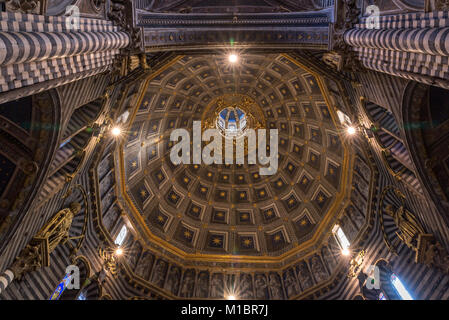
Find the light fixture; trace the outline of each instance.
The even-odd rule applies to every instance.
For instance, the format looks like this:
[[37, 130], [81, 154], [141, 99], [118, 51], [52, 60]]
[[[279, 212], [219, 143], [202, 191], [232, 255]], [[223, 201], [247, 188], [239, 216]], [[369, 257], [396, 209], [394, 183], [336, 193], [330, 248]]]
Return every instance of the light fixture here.
[[347, 249], [342, 249], [341, 253], [343, 254], [341, 255], [348, 256], [350, 253], [351, 252]]
[[350, 135], [354, 135], [356, 133], [356, 129], [354, 127], [350, 126], [347, 128], [347, 133]]
[[361, 271], [365, 258], [365, 250], [361, 250], [358, 254], [353, 257], [350, 262], [350, 266], [348, 274], [348, 277], [356, 278], [360, 271]]
[[238, 55], [234, 53], [233, 53], [229, 55], [229, 62], [232, 63], [236, 63], [238, 60]]
[[119, 247], [119, 249], [118, 247], [115, 251], [115, 255], [117, 256], [121, 256], [123, 253], [123, 249]]
[[111, 131], [112, 135], [116, 137], [120, 135], [121, 133], [122, 132], [120, 127], [116, 126], [117, 127], [113, 127]]
[[233, 295], [228, 295], [227, 298], [227, 300], [236, 300], [236, 297]]

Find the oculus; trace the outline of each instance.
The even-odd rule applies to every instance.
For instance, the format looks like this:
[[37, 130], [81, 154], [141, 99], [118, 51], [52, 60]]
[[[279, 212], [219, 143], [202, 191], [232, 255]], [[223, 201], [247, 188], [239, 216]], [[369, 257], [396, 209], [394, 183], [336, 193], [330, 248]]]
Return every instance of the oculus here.
[[219, 129], [223, 137], [228, 138], [234, 138], [240, 137], [244, 134], [247, 127], [247, 118], [246, 114], [242, 109], [237, 106], [229, 106], [221, 110], [218, 115], [216, 121], [216, 128]]

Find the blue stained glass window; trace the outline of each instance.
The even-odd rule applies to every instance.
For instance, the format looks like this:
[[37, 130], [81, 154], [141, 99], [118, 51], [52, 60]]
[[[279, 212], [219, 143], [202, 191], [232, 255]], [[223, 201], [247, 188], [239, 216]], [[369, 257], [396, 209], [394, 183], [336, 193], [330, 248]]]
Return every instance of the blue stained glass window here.
[[246, 115], [242, 112], [242, 110], [238, 108], [236, 109], [238, 117], [240, 120]]
[[224, 109], [220, 114], [220, 115], [223, 120], [227, 120], [226, 119], [228, 113], [228, 109]]
[[66, 275], [63, 279], [58, 285], [54, 292], [51, 296], [49, 300], [59, 300], [62, 294], [65, 290], [70, 282], [71, 282], [72, 278], [71, 274], [66, 274]]
[[229, 116], [229, 121], [234, 121], [235, 122], [236, 121], [235, 114], [234, 112], [231, 112]]
[[62, 143], [61, 144], [59, 147], [59, 149], [63, 148], [64, 146], [68, 144], [71, 140], [71, 138], [69, 138], [69, 139], [65, 141]]
[[378, 299], [379, 300], [387, 300], [384, 294], [382, 293], [384, 292], [380, 292]]
[[78, 295], [77, 300], [87, 300], [86, 295], [85, 297], [85, 292], [83, 291]]

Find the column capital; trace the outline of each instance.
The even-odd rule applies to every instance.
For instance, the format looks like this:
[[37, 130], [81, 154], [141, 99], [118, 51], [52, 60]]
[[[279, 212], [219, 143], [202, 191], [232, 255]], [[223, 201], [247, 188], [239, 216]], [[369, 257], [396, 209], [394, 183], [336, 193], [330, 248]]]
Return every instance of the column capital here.
[[361, 10], [357, 5], [357, 0], [336, 0], [334, 10], [334, 15], [335, 21], [333, 25], [331, 25], [329, 32], [329, 48], [330, 52], [325, 54], [323, 57], [324, 62], [338, 71], [343, 71], [356, 72], [362, 69], [361, 65], [351, 47], [345, 42], [344, 37], [345, 32], [355, 27], [358, 22]]

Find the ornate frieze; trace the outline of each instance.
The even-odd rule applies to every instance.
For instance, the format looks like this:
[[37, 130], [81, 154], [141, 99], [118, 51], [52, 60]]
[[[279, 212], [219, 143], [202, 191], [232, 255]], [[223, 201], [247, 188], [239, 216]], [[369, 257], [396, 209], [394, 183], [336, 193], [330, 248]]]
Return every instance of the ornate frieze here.
[[425, 10], [426, 12], [437, 11], [445, 11], [449, 10], [449, 1], [447, 0], [426, 0], [425, 3]]
[[231, 45], [238, 46], [263, 43], [264, 46], [289, 47], [327, 48], [329, 24], [331, 20], [329, 11], [310, 13], [260, 14], [232, 14], [163, 14], [143, 12], [138, 12], [136, 25], [144, 28], [144, 42], [147, 49], [154, 48], [158, 50], [162, 47], [173, 48], [184, 46], [191, 47], [204, 46], [204, 42], [211, 46], [227, 46]]
[[330, 52], [324, 55], [323, 60], [326, 64], [332, 67], [338, 71], [342, 71], [355, 72], [361, 70], [361, 66], [350, 46], [345, 43], [344, 38], [345, 32], [353, 28], [358, 21], [361, 11], [357, 6], [357, 0], [337, 0], [334, 13], [335, 21], [331, 29], [329, 48]]
[[39, 9], [40, 11], [42, 7], [42, 5], [46, 3], [44, 1], [36, 0], [7, 0], [6, 2], [6, 6], [9, 11], [15, 12], [30, 13], [35, 13], [33, 14], [39, 13]]
[[108, 14], [108, 18], [114, 22], [120, 29], [128, 34], [130, 38], [130, 42], [127, 49], [132, 53], [140, 52], [142, 48], [141, 35], [141, 31], [139, 28], [135, 28], [133, 24], [133, 4], [131, 0], [112, 0], [111, 3], [110, 11]]

